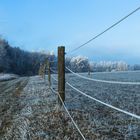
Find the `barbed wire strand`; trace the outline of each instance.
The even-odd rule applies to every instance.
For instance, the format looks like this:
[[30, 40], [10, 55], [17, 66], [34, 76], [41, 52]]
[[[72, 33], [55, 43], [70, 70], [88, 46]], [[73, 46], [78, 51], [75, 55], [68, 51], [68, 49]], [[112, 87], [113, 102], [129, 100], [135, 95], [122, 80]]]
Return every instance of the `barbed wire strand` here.
[[137, 115], [126, 111], [118, 108], [109, 104], [103, 102], [97, 99], [92, 97], [93, 96], [88, 95], [85, 93], [76, 88], [69, 83], [67, 82], [65, 83], [75, 90], [85, 96], [93, 100], [106, 106], [113, 109], [128, 115], [135, 118], [140, 119], [140, 116]]
[[106, 32], [108, 31], [120, 23], [126, 19], [130, 16], [132, 15], [139, 10], [140, 10], [140, 7], [137, 8], [127, 15], [122, 18], [118, 21], [103, 31], [92, 38], [81, 45], [72, 50], [68, 52], [67, 53], [67, 54], [75, 51], [79, 49], [89, 43], [97, 38], [102, 35]]
[[65, 68], [73, 74], [77, 76], [86, 80], [90, 80], [91, 81], [105, 83], [114, 84], [118, 84], [131, 85], [140, 85], [140, 82], [127, 82], [117, 81], [113, 81], [103, 80], [95, 79], [83, 76], [79, 74], [74, 72], [70, 69], [67, 67]]
[[72, 117], [69, 112], [62, 99], [58, 92], [56, 92], [51, 86], [51, 90], [58, 95], [59, 98], [62, 104], [70, 118], [77, 130], [83, 139], [84, 140], [86, 140], [84, 136], [77, 125]]

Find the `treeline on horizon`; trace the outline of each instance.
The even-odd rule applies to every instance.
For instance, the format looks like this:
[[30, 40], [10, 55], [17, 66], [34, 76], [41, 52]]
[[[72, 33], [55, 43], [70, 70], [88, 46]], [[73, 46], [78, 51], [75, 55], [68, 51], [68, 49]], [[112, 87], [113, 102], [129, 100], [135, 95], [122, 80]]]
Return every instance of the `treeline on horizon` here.
[[22, 50], [18, 47], [14, 47], [10, 46], [8, 42], [5, 40], [0, 38], [0, 73], [12, 73], [24, 76], [28, 76], [37, 75], [39, 70], [40, 64], [44, 64], [47, 59], [52, 60], [56, 59], [55, 58], [55, 56], [50, 54], [41, 53], [37, 52], [29, 52]]
[[[56, 63], [57, 58], [54, 54], [42, 52], [29, 52], [22, 50], [18, 47], [13, 47], [9, 45], [8, 41], [4, 40], [5, 39], [0, 38], [0, 73], [12, 73], [17, 74], [23, 76], [30, 76], [37, 75], [39, 71], [40, 65], [44, 64], [47, 60], [54, 61], [54, 63], [51, 63], [52, 68], [56, 71], [57, 71], [57, 61]], [[88, 58], [87, 57], [79, 56], [75, 56], [77, 57], [67, 58], [65, 60], [65, 65], [71, 69], [75, 72], [86, 72], [90, 70], [91, 72], [95, 72], [114, 71], [119, 71], [136, 70], [140, 70], [140, 65], [136, 65], [130, 66], [126, 63], [123, 61], [117, 61], [113, 62], [109, 61], [93, 62], [89, 62]]]

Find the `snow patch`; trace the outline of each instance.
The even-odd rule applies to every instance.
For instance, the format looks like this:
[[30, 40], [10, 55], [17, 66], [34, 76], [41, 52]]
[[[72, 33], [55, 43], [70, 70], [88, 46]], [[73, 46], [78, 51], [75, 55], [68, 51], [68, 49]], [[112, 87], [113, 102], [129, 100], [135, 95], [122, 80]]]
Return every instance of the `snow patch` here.
[[0, 77], [0, 81], [5, 81], [14, 79], [18, 78], [18, 76], [14, 74], [2, 74], [1, 72]]

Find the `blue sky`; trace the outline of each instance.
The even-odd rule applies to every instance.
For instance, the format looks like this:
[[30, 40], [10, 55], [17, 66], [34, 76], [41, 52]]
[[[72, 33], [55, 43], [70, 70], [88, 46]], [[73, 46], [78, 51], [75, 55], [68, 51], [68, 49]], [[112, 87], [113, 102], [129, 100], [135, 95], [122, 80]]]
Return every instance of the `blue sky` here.
[[[66, 51], [72, 50], [74, 48], [80, 45], [102, 31], [115, 22], [135, 9], [140, 6], [140, 1], [136, 0], [0, 0], [0, 34], [5, 38], [14, 46], [18, 46], [24, 50], [33, 51], [37, 51], [41, 50], [52, 51], [57, 52], [57, 46], [63, 45], [66, 47]], [[139, 63], [140, 57], [140, 11], [139, 11], [133, 15], [114, 28], [97, 39], [89, 44], [78, 50], [72, 55], [80, 55], [87, 56], [91, 60], [97, 61], [104, 60], [113, 60], [111, 61], [119, 60], [123, 60], [131, 64]]]

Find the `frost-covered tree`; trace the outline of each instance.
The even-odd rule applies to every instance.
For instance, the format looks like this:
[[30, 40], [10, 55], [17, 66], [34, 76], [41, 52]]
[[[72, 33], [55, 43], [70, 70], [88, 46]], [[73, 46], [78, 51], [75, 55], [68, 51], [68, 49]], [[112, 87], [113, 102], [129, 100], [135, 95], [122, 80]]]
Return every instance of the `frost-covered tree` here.
[[65, 64], [74, 71], [77, 72], [87, 72], [89, 65], [88, 58], [87, 57], [79, 56], [75, 56], [77, 57], [68, 58], [67, 57], [65, 61], [67, 62]]
[[[108, 72], [113, 71], [124, 71], [128, 70], [128, 66], [127, 63], [126, 63], [123, 61], [105, 61], [95, 62], [91, 61], [89, 62], [87, 57], [79, 56], [75, 56], [77, 57], [68, 58], [67, 57], [65, 61], [66, 66], [70, 68], [72, 70], [76, 72], [86, 72], [90, 69], [91, 72], [99, 72], [110, 71]], [[66, 72], [68, 72], [67, 70]]]
[[90, 62], [90, 66], [92, 71], [96, 71], [100, 72], [105, 71], [124, 71], [128, 70], [128, 66], [127, 63], [126, 63], [123, 61], [101, 61], [99, 62]]

